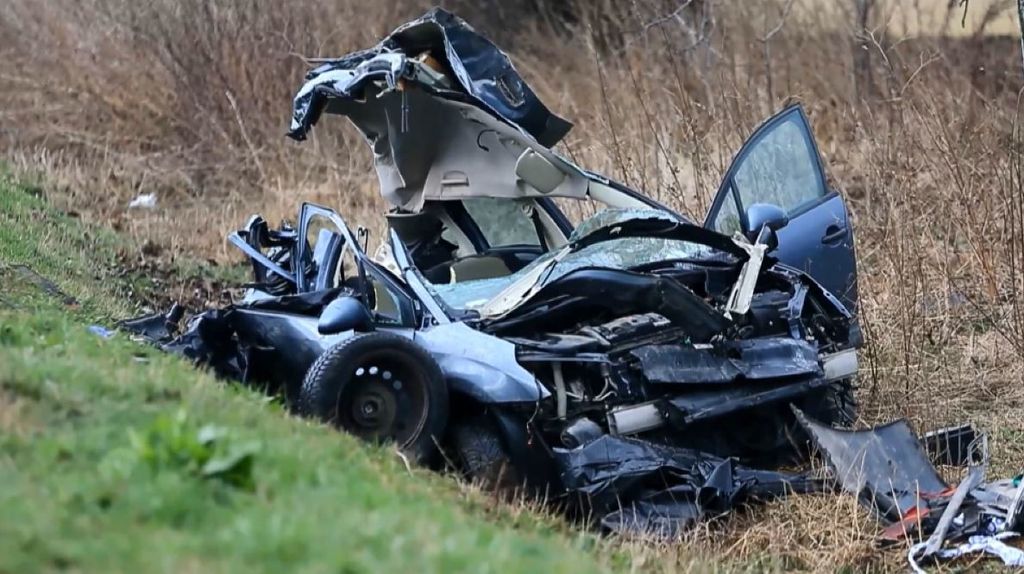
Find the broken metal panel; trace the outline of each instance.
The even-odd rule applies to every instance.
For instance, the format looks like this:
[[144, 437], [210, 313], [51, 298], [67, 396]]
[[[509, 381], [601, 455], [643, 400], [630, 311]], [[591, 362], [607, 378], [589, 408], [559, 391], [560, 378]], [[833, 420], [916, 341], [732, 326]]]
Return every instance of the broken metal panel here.
[[682, 424], [691, 424], [702, 420], [711, 419], [769, 404], [800, 399], [813, 391], [827, 386], [828, 381], [819, 377], [809, 377], [778, 386], [762, 386], [756, 385], [727, 388], [718, 393], [711, 392], [684, 394], [667, 401], [680, 416], [675, 417]]
[[[394, 205], [412, 211], [422, 210], [425, 200], [459, 199], [466, 197], [497, 197], [554, 196], [584, 198], [587, 192], [589, 178], [582, 170], [549, 149], [566, 134], [572, 125], [548, 111], [517, 73], [506, 55], [452, 14], [438, 8], [396, 30], [374, 48], [324, 63], [310, 72], [294, 99], [290, 137], [302, 141], [324, 112], [346, 115], [360, 130], [372, 148], [383, 195]], [[535, 179], [527, 174], [545, 175]]]
[[639, 360], [646, 380], [654, 384], [724, 384], [742, 380], [761, 380], [803, 376], [822, 376], [822, 372], [817, 351], [810, 343], [802, 340], [782, 338], [733, 341], [709, 348], [678, 345], [651, 345], [632, 350], [631, 354]]
[[745, 240], [742, 235], [737, 234], [733, 241], [748, 254], [748, 258], [742, 268], [738, 279], [726, 305], [726, 312], [736, 315], [743, 315], [750, 309], [750, 305], [765, 256], [767, 246], [759, 243], [751, 244]]
[[295, 98], [290, 136], [302, 141], [319, 116], [326, 101], [316, 88], [322, 85], [339, 84], [343, 92], [357, 75], [370, 73], [378, 69], [359, 68], [360, 64], [384, 55], [391, 58], [388, 66], [383, 66], [394, 78], [400, 71], [399, 55], [415, 57], [427, 52], [449, 67], [461, 91], [471, 101], [495, 115], [522, 128], [545, 147], [553, 147], [569, 130], [572, 124], [548, 111], [514, 68], [509, 58], [487, 39], [478, 34], [461, 19], [440, 8], [434, 8], [418, 19], [402, 25], [373, 48], [328, 61], [307, 73], [307, 83]]
[[[567, 197], [581, 199], [586, 196], [588, 180], [575, 165], [540, 145], [514, 127], [467, 103], [434, 97], [421, 90], [405, 90], [366, 95], [367, 100], [333, 105], [327, 110], [346, 115], [361, 131], [372, 148], [382, 194], [391, 204], [416, 213], [424, 207], [424, 202], [463, 199], [475, 197], [513, 198], [532, 197]], [[551, 188], [541, 190], [516, 174], [521, 158], [531, 153], [563, 176]]]
[[389, 39], [399, 48], [408, 53], [421, 53], [429, 49], [433, 53], [439, 52], [437, 48], [443, 46], [441, 53], [445, 55], [459, 83], [468, 94], [498, 116], [520, 126], [546, 147], [552, 147], [567, 134], [573, 125], [550, 112], [514, 68], [509, 58], [489, 40], [478, 33], [458, 17], [440, 8], [434, 8], [419, 19], [400, 26], [382, 43], [387, 44]]
[[794, 408], [798, 420], [811, 437], [815, 445], [835, 472], [837, 480], [845, 491], [858, 495], [864, 503], [876, 511], [880, 518], [890, 522], [898, 522], [909, 509], [926, 506], [922, 497], [942, 495], [948, 488], [928, 459], [922, 445], [905, 420], [900, 420], [871, 429], [858, 431], [835, 429], [812, 420], [799, 410]]

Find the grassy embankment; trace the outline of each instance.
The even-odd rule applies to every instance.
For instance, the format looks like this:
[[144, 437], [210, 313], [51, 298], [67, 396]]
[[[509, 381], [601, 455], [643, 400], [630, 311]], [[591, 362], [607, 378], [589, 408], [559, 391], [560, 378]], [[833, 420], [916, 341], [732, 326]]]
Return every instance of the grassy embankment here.
[[220, 383], [182, 361], [128, 340], [121, 332], [106, 340], [88, 330], [89, 323], [107, 323], [132, 312], [127, 292], [147, 289], [145, 277], [122, 277], [112, 264], [122, 240], [109, 231], [92, 228], [47, 207], [38, 188], [22, 185], [0, 173], [0, 485], [0, 573], [63, 570], [92, 572], [139, 571], [396, 572], [583, 572], [616, 567], [616, 555], [592, 535], [571, 531], [559, 522], [512, 506], [498, 507], [479, 493], [422, 469], [409, 469], [388, 449], [362, 447], [351, 438], [288, 415], [277, 403], [251, 391]]

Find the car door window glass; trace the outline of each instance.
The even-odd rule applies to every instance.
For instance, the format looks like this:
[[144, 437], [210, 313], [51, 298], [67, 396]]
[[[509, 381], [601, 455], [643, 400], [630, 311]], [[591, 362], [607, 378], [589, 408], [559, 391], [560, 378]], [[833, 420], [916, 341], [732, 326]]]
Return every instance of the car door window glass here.
[[394, 291], [390, 285], [372, 268], [367, 268], [366, 278], [368, 286], [368, 295], [376, 322], [382, 324], [401, 325], [407, 323], [409, 318], [403, 316], [403, 306], [401, 298], [405, 297]]
[[308, 256], [304, 273], [307, 277], [307, 284], [311, 289], [320, 288], [324, 289], [336, 287], [345, 277], [347, 272], [351, 272], [352, 255], [346, 256], [349, 246], [344, 245], [344, 238], [338, 226], [327, 217], [319, 215], [313, 215], [307, 222], [305, 238]]
[[719, 232], [730, 236], [737, 232], [742, 232], [742, 226], [736, 202], [733, 194], [729, 193], [720, 207], [713, 224], [713, 229]]
[[819, 175], [816, 153], [808, 140], [806, 132], [797, 120], [799, 116], [793, 115], [772, 128], [751, 148], [736, 170], [733, 180], [744, 210], [754, 203], [768, 203], [776, 205], [790, 213], [825, 195], [825, 189]]
[[541, 246], [537, 228], [532, 217], [532, 206], [510, 199], [488, 198], [470, 198], [463, 200], [463, 205], [491, 247], [499, 247], [513, 245]]

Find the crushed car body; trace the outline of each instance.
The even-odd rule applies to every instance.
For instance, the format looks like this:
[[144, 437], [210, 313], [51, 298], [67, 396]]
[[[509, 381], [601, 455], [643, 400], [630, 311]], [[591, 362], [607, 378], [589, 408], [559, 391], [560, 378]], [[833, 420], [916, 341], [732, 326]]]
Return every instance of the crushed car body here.
[[[368, 440], [392, 441], [423, 464], [438, 461], [439, 447], [470, 477], [496, 484], [522, 485], [552, 494], [587, 498], [608, 528], [672, 532], [707, 512], [723, 512], [735, 503], [814, 488], [804, 475], [753, 469], [799, 458], [808, 438], [789, 405], [826, 424], [848, 426], [855, 417], [852, 387], [862, 335], [856, 317], [856, 267], [851, 226], [841, 195], [829, 188], [807, 118], [799, 105], [786, 108], [759, 127], [736, 155], [704, 223], [693, 222], [622, 184], [579, 167], [552, 149], [572, 126], [546, 109], [503, 53], [458, 18], [438, 8], [395, 31], [374, 48], [324, 63], [310, 72], [296, 97], [289, 136], [302, 141], [325, 114], [346, 116], [364, 136], [372, 151], [382, 194], [389, 202], [387, 233], [371, 256], [364, 236], [330, 208], [304, 203], [294, 224], [273, 229], [258, 215], [228, 238], [252, 260], [253, 281], [241, 302], [191, 317], [179, 331], [180, 310], [122, 324], [166, 348], [212, 367], [218, 374], [279, 393], [298, 413], [323, 420]], [[575, 226], [561, 207], [566, 201], [594, 205], [598, 213]]]

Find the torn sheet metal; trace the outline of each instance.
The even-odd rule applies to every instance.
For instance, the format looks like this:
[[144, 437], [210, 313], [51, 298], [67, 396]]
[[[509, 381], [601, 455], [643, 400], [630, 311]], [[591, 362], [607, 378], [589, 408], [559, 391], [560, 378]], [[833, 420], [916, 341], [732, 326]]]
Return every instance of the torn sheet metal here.
[[743, 315], [749, 310], [756, 285], [768, 246], [759, 243], [751, 244], [740, 234], [736, 234], [733, 241], [748, 254], [748, 259], [743, 266], [735, 286], [729, 297], [725, 310], [733, 315]]
[[644, 533], [667, 537], [676, 536], [704, 515], [726, 512], [736, 505], [750, 500], [775, 498], [792, 493], [819, 491], [819, 483], [803, 475], [750, 469], [736, 464], [732, 461], [694, 450], [656, 444], [646, 441], [606, 435], [574, 449], [555, 449], [554, 454], [564, 486], [569, 494], [583, 497], [604, 528], [616, 532]]
[[324, 63], [307, 74], [307, 83], [295, 98], [292, 122], [289, 135], [298, 140], [304, 139], [326, 105], [326, 95], [318, 87], [331, 85], [343, 79], [345, 87], [352, 82], [348, 79], [357, 73], [371, 74], [378, 68], [359, 70], [360, 64], [382, 55], [392, 57], [390, 64], [392, 76], [396, 76], [397, 67], [401, 65], [399, 55], [436, 54], [444, 58], [460, 88], [471, 102], [522, 128], [545, 147], [552, 147], [568, 133], [573, 125], [549, 111], [515, 69], [507, 55], [458, 17], [440, 8], [434, 8], [419, 18], [397, 28], [375, 47]]
[[743, 380], [759, 380], [806, 376], [823, 376], [818, 354], [814, 346], [803, 340], [778, 338], [774, 339], [752, 339], [729, 342], [712, 351], [708, 349], [675, 345], [650, 345], [630, 351], [641, 363], [645, 378], [650, 382], [656, 384], [690, 383], [707, 384], [723, 384]]
[[904, 419], [871, 429], [855, 431], [835, 429], [812, 420], [794, 407], [798, 420], [811, 437], [815, 445], [834, 470], [839, 483], [845, 491], [855, 494], [886, 522], [898, 522], [912, 508], [922, 509], [927, 506], [925, 497], [936, 497], [946, 493], [948, 487], [931, 464], [919, 440]]
[[[931, 432], [918, 439], [904, 420], [862, 431], [848, 431], [833, 429], [812, 420], [794, 408], [800, 422], [831, 466], [844, 490], [857, 494], [865, 505], [874, 510], [880, 518], [891, 523], [880, 535], [883, 542], [897, 542], [912, 534], [929, 537], [909, 547], [907, 558], [913, 572], [923, 573], [922, 565], [941, 560], [950, 560], [973, 553], [982, 552], [998, 557], [1008, 566], [1024, 567], [1024, 551], [1005, 544], [1003, 540], [1019, 536], [1017, 530], [1024, 525], [1024, 485], [1021, 476], [984, 483], [987, 453], [985, 436], [968, 424]], [[963, 463], [970, 465], [967, 474], [955, 489], [948, 488], [926, 457], [928, 453], [944, 464], [959, 465]], [[947, 545], [967, 541], [952, 548]]]
[[[437, 7], [420, 18], [400, 27], [375, 47], [328, 62], [310, 71], [295, 98], [289, 137], [302, 141], [323, 113], [346, 115], [363, 134], [373, 152], [382, 194], [392, 205], [414, 212], [422, 209], [425, 200], [447, 200], [475, 197], [517, 198], [531, 196], [586, 197], [589, 178], [582, 170], [550, 149], [570, 130], [571, 124], [548, 111], [515, 70], [507, 56], [455, 16]], [[524, 172], [549, 174], [545, 179], [519, 177]]]
[[[179, 329], [179, 323], [184, 315], [184, 309], [176, 304], [168, 313], [156, 313], [118, 323], [118, 327], [135, 335], [167, 352], [180, 355], [199, 365], [209, 366], [218, 377], [249, 383], [271, 379], [289, 380], [300, 376], [322, 350], [319, 344], [295, 335], [284, 337], [289, 333], [288, 325], [282, 325], [289, 316], [318, 316], [324, 306], [347, 290], [343, 287], [327, 290], [275, 297], [261, 297], [219, 309], [208, 310], [190, 317], [183, 329]], [[276, 358], [262, 359], [272, 353], [264, 353], [260, 347], [270, 338], [264, 334], [272, 332], [275, 341], [288, 344], [288, 349]]]

